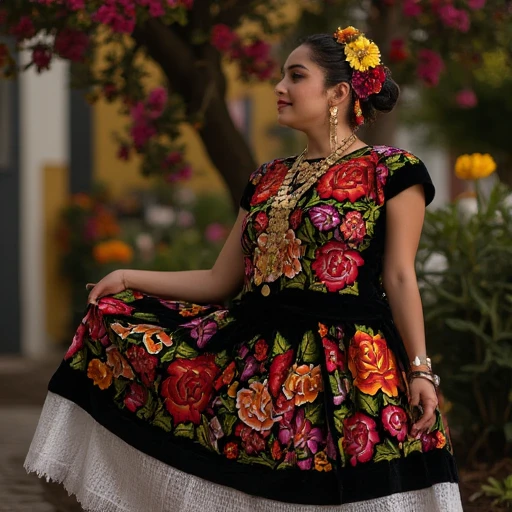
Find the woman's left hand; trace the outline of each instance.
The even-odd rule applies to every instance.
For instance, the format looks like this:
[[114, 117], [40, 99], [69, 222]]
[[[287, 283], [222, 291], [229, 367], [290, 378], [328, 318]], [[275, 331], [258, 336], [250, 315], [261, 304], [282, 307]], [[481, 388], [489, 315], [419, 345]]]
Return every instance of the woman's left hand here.
[[409, 400], [410, 407], [421, 405], [423, 412], [419, 420], [418, 420], [413, 424], [410, 432], [412, 436], [416, 436], [418, 433], [427, 432], [431, 429], [436, 420], [436, 408], [438, 404], [438, 400], [435, 388], [431, 382], [423, 378], [414, 378], [409, 385], [409, 391], [410, 395]]

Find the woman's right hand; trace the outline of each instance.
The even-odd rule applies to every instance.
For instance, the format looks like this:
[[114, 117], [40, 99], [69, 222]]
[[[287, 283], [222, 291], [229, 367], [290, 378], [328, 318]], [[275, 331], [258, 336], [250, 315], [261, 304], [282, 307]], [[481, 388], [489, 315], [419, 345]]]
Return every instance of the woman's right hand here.
[[97, 283], [86, 283], [86, 289], [90, 291], [88, 298], [88, 303], [97, 305], [97, 300], [104, 296], [116, 294], [122, 292], [127, 288], [125, 278], [125, 270], [119, 269], [108, 274]]

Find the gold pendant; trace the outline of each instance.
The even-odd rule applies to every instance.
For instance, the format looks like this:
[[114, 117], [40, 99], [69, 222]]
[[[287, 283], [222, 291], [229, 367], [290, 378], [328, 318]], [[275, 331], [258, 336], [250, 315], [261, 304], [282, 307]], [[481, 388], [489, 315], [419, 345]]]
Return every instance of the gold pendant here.
[[271, 291], [269, 286], [266, 283], [261, 289], [261, 294], [265, 297], [269, 296]]

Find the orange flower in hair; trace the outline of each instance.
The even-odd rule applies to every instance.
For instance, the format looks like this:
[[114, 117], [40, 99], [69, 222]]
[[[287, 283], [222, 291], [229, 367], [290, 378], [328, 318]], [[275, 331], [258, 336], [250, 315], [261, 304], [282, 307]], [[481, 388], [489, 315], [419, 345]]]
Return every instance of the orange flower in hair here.
[[337, 42], [341, 44], [345, 44], [354, 40], [361, 35], [361, 32], [353, 26], [350, 26], [342, 30], [339, 26], [333, 37], [335, 38]]

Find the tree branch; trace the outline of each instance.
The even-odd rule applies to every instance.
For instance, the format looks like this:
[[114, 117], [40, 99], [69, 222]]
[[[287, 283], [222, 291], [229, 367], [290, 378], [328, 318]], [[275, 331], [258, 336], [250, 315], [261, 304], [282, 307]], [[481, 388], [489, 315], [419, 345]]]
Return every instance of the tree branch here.
[[[169, 81], [171, 88], [184, 98], [188, 115], [193, 115], [204, 110], [204, 122], [199, 134], [212, 161], [227, 183], [234, 203], [237, 205], [248, 176], [257, 167], [247, 143], [232, 121], [224, 97], [226, 85], [218, 51], [206, 44], [201, 61], [195, 59], [193, 48], [159, 20], [151, 19], [142, 27], [137, 27], [133, 35], [135, 41], [145, 45], [150, 56], [159, 64]], [[205, 106], [203, 102], [207, 89], [210, 96]]]

